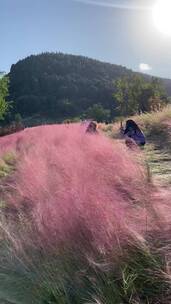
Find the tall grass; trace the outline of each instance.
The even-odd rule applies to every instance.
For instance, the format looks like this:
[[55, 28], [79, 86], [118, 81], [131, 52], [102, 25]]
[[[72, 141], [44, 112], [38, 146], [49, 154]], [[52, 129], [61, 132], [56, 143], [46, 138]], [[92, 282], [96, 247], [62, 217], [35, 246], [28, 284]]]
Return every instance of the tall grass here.
[[[170, 140], [169, 136], [171, 115], [171, 106], [169, 105], [165, 107], [160, 111], [148, 113], [131, 117], [131, 119], [135, 120], [136, 122], [144, 132], [147, 137], [148, 141], [155, 141], [156, 144], [161, 142], [161, 144], [163, 139], [165, 144]], [[119, 132], [120, 128], [120, 122], [116, 122], [115, 124], [104, 125], [104, 124], [99, 125], [99, 128], [106, 132], [107, 133], [113, 138], [119, 138], [120, 136]], [[130, 118], [126, 118], [125, 121], [128, 119]], [[122, 118], [123, 123], [125, 122]]]
[[[10, 178], [2, 181], [1, 186], [8, 190], [1, 197], [5, 203], [5, 207], [1, 208], [0, 234], [1, 238], [0, 265], [0, 298], [11, 303], [77, 304], [86, 303], [120, 304], [129, 303], [165, 303], [170, 295], [170, 276], [169, 271], [170, 255], [169, 238], [170, 224], [169, 207], [158, 196], [153, 194], [154, 189], [148, 181], [141, 152], [131, 151], [119, 142], [113, 142], [99, 133], [95, 135], [85, 133], [85, 126], [77, 124], [70, 125], [48, 126], [33, 128], [0, 140], [1, 148], [0, 155], [12, 150], [16, 153], [17, 160], [16, 169]], [[159, 239], [155, 243], [154, 238]]]

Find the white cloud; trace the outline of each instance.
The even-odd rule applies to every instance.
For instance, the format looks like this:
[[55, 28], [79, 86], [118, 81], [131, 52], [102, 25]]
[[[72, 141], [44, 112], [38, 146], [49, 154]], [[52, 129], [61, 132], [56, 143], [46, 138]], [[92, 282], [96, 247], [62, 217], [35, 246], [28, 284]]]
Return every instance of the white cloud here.
[[132, 3], [132, 4], [128, 2], [115, 0], [116, 1], [108, 0], [107, 1], [101, 0], [72, 0], [74, 1], [84, 3], [86, 4], [99, 6], [108, 7], [119, 9], [134, 10], [148, 10], [151, 8], [148, 6], [136, 5]]
[[140, 63], [139, 66], [140, 71], [143, 72], [147, 72], [153, 69], [152, 68], [149, 64], [144, 63]]

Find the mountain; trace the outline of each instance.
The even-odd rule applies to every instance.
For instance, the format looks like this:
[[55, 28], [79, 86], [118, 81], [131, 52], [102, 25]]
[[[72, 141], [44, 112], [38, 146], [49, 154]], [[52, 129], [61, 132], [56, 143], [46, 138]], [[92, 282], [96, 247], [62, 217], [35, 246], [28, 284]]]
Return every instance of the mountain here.
[[[68, 55], [60, 53], [43, 53], [39, 55], [32, 55], [20, 61], [12, 66], [9, 74], [10, 82], [10, 100], [13, 100], [14, 108], [14, 113], [19, 113], [24, 117], [35, 115], [39, 115], [43, 117], [62, 120], [66, 118], [70, 118], [79, 116], [85, 112], [94, 104], [101, 104], [104, 109], [110, 109], [112, 117], [116, 114], [116, 104], [112, 95], [114, 92], [114, 81], [120, 77], [127, 76], [134, 74], [138, 74], [122, 66], [102, 62], [82, 56]], [[171, 94], [171, 80], [167, 80], [161, 79], [169, 94]], [[143, 75], [148, 81], [151, 76]]]

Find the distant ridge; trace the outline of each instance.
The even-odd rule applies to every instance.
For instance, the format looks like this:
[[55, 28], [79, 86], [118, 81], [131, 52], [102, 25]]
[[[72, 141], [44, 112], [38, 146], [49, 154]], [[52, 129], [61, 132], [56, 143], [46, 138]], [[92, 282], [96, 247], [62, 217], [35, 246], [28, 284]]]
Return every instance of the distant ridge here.
[[[109, 109], [115, 116], [115, 109], [116, 105], [112, 95], [114, 91], [114, 81], [119, 78], [127, 75], [138, 74], [142, 75], [146, 80], [150, 80], [152, 76], [138, 73], [119, 65], [106, 63], [93, 59], [81, 56], [62, 54], [64, 53], [43, 53], [39, 55], [32, 55], [12, 65], [9, 75], [10, 79], [10, 99], [13, 100], [15, 113], [19, 112], [23, 117], [28, 117], [34, 115], [38, 115], [41, 117], [53, 118], [61, 120], [67, 118], [79, 116], [94, 104], [101, 104], [105, 109]], [[169, 95], [171, 95], [171, 80], [167, 79], [161, 79]]]

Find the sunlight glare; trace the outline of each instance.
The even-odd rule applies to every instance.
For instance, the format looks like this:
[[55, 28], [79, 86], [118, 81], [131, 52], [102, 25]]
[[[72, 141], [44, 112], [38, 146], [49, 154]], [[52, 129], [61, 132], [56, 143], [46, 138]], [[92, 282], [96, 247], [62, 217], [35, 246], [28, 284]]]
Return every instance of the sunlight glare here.
[[154, 23], [158, 30], [164, 34], [170, 36], [171, 36], [171, 0], [158, 0], [155, 6], [154, 5], [153, 13], [153, 17]]

